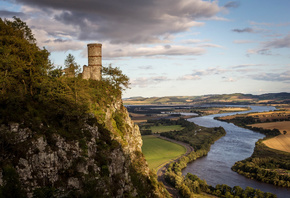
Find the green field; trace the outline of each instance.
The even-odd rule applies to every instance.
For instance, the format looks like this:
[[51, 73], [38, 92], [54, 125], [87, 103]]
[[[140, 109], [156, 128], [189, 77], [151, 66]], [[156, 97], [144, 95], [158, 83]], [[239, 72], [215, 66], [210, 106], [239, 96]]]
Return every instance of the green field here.
[[149, 136], [142, 136], [143, 143], [142, 150], [143, 154], [144, 154], [147, 161], [150, 169], [155, 169], [160, 165], [166, 162], [176, 158], [185, 153], [187, 151], [186, 150], [183, 146], [155, 137], [151, 135], [147, 135]]
[[150, 129], [152, 132], [153, 133], [157, 133], [157, 132], [159, 133], [172, 131], [176, 130], [177, 131], [183, 130], [181, 129], [185, 128], [180, 125], [173, 125], [165, 126], [167, 125], [163, 125], [159, 126], [151, 126]]

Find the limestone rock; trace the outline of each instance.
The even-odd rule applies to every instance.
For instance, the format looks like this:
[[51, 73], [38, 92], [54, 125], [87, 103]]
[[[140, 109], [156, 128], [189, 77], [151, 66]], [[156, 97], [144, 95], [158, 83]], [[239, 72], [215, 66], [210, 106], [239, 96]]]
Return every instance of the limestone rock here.
[[[0, 133], [9, 133], [12, 137], [11, 142], [14, 150], [21, 153], [12, 153], [8, 150], [5, 150], [4, 156], [13, 156], [0, 159], [13, 165], [19, 176], [20, 182], [27, 193], [28, 197], [32, 196], [35, 189], [47, 186], [53, 186], [64, 192], [69, 192], [76, 189], [78, 193], [88, 193], [82, 190], [90, 183], [95, 183], [94, 191], [109, 197], [120, 197], [129, 196], [136, 197], [142, 191], [137, 188], [133, 182], [137, 178], [138, 182], [145, 183], [149, 181], [149, 169], [146, 162], [141, 154], [142, 139], [138, 127], [131, 120], [125, 107], [123, 107], [121, 98], [118, 98], [110, 105], [104, 109], [106, 113], [104, 124], [107, 130], [100, 129], [94, 124], [89, 124], [85, 121], [93, 116], [89, 114], [84, 120], [84, 124], [82, 132], [86, 132], [88, 136], [81, 139], [69, 140], [62, 136], [56, 132], [48, 136], [46, 134], [32, 131], [30, 128], [24, 128], [18, 123], [10, 123], [10, 125], [0, 127]], [[123, 124], [122, 129], [116, 128], [115, 114], [120, 116]], [[3, 169], [0, 169], [0, 185], [3, 185]], [[135, 164], [139, 159], [143, 160], [141, 166]]]

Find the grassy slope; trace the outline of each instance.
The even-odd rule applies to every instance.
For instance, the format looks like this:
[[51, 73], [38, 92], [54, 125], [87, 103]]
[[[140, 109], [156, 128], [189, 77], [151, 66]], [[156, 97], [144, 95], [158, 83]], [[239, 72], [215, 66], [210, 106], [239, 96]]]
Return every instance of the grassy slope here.
[[187, 151], [186, 150], [183, 146], [164, 140], [158, 138], [150, 135], [148, 136], [142, 136], [143, 142], [142, 151], [149, 165], [150, 170], [151, 169], [155, 169], [160, 165], [172, 159], [174, 159], [183, 154]]
[[150, 127], [150, 131], [151, 129], [153, 133], [158, 133], [156, 132], [160, 133], [162, 132], [175, 131], [173, 130], [179, 131], [183, 129], [183, 128], [185, 128], [180, 125], [171, 125], [167, 126], [161, 125], [163, 126], [154, 126]]

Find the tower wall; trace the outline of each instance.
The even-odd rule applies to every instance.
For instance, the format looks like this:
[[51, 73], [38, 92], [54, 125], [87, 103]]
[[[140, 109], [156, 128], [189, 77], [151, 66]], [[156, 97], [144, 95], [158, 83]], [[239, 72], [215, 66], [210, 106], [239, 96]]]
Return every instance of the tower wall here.
[[82, 78], [85, 79], [90, 79], [91, 77], [91, 67], [89, 67], [85, 65], [83, 67]]
[[83, 78], [86, 79], [101, 80], [102, 61], [102, 44], [97, 43], [87, 44], [88, 52], [88, 68], [86, 69], [89, 74], [83, 75]]

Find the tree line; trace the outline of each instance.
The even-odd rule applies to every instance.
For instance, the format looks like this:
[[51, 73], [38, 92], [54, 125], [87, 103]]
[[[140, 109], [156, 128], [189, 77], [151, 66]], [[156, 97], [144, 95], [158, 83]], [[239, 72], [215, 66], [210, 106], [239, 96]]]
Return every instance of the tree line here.
[[[290, 155], [289, 153], [272, 149], [266, 146], [261, 142], [264, 140], [259, 140], [255, 146], [254, 152], [251, 157], [241, 161], [236, 162], [232, 168], [236, 172], [249, 178], [258, 180], [259, 181], [283, 187], [290, 187], [290, 178], [289, 174], [290, 166]], [[219, 120], [233, 123], [238, 126], [246, 128], [266, 135], [265, 139], [273, 137], [282, 134], [278, 129], [264, 129], [264, 128], [248, 126], [248, 125], [257, 123], [261, 123], [260, 119], [250, 116], [238, 117], [232, 118], [233, 119], [223, 120], [219, 119]], [[286, 134], [286, 131], [282, 133]]]
[[174, 131], [161, 133], [160, 135], [169, 138], [184, 142], [190, 144], [195, 150], [199, 150], [203, 149], [209, 151], [210, 149], [211, 144], [212, 144], [221, 137], [225, 135], [226, 134], [225, 130], [221, 127], [208, 128], [199, 126], [195, 124], [184, 119], [180, 119], [177, 121], [165, 121], [168, 123], [172, 123], [179, 124], [183, 127], [185, 128], [180, 131]]
[[187, 155], [182, 157], [176, 162], [171, 163], [168, 167], [166, 171], [165, 176], [166, 181], [176, 188], [183, 197], [194, 197], [194, 194], [206, 193], [211, 194], [218, 197], [235, 198], [257, 197], [262, 198], [275, 198], [276, 195], [269, 193], [265, 193], [258, 189], [254, 189], [250, 187], [243, 189], [239, 186], [231, 187], [225, 184], [216, 185], [215, 187], [208, 185], [205, 180], [201, 180], [195, 175], [189, 173], [184, 177], [182, 174], [182, 170], [186, 167], [188, 163], [194, 161], [198, 158], [206, 156], [210, 149], [210, 145], [214, 143], [216, 140], [225, 135], [225, 130], [221, 127], [209, 128], [201, 127], [195, 124], [184, 119], [174, 121], [168, 120], [154, 120], [150, 121], [150, 123], [166, 125], [180, 125], [186, 128], [180, 131], [163, 132], [160, 135], [173, 139], [187, 143], [194, 147], [194, 151]]
[[236, 162], [232, 168], [236, 172], [249, 178], [258, 180], [259, 181], [283, 187], [290, 187], [290, 178], [289, 174], [290, 166], [290, 154], [286, 152], [274, 150], [264, 145], [260, 139], [256, 144], [254, 152], [252, 156], [244, 160]]
[[194, 197], [194, 194], [200, 194], [201, 192], [213, 195], [218, 197], [229, 198], [274, 198], [278, 197], [275, 194], [262, 192], [262, 191], [258, 189], [254, 189], [250, 187], [246, 187], [246, 189], [243, 189], [239, 186], [234, 186], [233, 188], [225, 184], [219, 184], [214, 187], [207, 184], [205, 180], [202, 180], [195, 175], [189, 173], [185, 176], [183, 176], [181, 171], [186, 167], [188, 163], [206, 155], [207, 155], [208, 151], [203, 149], [191, 152], [188, 156], [184, 156], [177, 162], [171, 163], [166, 171], [165, 177], [166, 181], [176, 188], [183, 197], [187, 197], [189, 198]]

